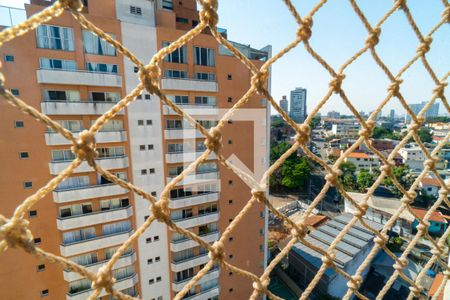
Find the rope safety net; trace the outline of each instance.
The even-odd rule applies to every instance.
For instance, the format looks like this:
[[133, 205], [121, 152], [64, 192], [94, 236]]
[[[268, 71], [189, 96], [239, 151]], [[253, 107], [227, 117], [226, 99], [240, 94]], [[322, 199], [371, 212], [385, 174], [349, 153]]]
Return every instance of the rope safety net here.
[[[432, 44], [432, 36], [445, 24], [450, 23], [450, 5], [446, 0], [442, 0], [443, 8], [441, 19], [427, 34], [423, 34], [418, 27], [405, 0], [397, 0], [375, 25], [371, 25], [356, 0], [347, 0], [369, 34], [364, 45], [337, 69], [333, 68], [317, 53], [309, 42], [311, 36], [314, 16], [328, 1], [320, 0], [307, 15], [301, 17], [290, 0], [283, 0], [298, 25], [298, 30], [295, 39], [283, 49], [265, 62], [259, 69], [218, 32], [218, 0], [200, 0], [200, 23], [168, 46], [158, 51], [147, 64], [140, 61], [123, 45], [90, 22], [81, 13], [83, 3], [79, 0], [60, 0], [21, 23], [0, 32], [0, 45], [29, 32], [67, 11], [86, 29], [101, 37], [134, 63], [139, 69], [140, 83], [127, 95], [95, 121], [91, 127], [75, 137], [73, 133], [14, 95], [4, 87], [6, 78], [0, 72], [0, 93], [9, 104], [50, 127], [72, 143], [72, 150], [76, 157], [67, 168], [19, 205], [10, 219], [0, 215], [0, 253], [10, 248], [19, 248], [50, 263], [55, 263], [92, 281], [93, 291], [88, 299], [96, 299], [103, 290], [117, 299], [134, 299], [114, 288], [113, 266], [132, 243], [154, 222], [163, 222], [173, 231], [192, 239], [209, 251], [209, 261], [184, 287], [174, 298], [182, 299], [203, 276], [216, 265], [247, 278], [253, 282], [253, 292], [250, 298], [255, 299], [265, 294], [271, 299], [282, 299], [268, 290], [270, 273], [297, 242], [301, 243], [322, 255], [322, 265], [299, 299], [307, 299], [328, 268], [347, 278], [348, 289], [343, 299], [349, 299], [354, 295], [361, 299], [368, 299], [358, 291], [362, 283], [362, 273], [381, 249], [394, 260], [394, 272], [378, 294], [377, 299], [382, 299], [391, 287], [399, 276], [411, 286], [408, 299], [421, 298], [423, 288], [419, 283], [433, 264], [439, 264], [444, 270], [444, 279], [433, 299], [441, 293], [450, 277], [450, 267], [443, 258], [446, 240], [450, 233], [450, 225], [438, 240], [433, 239], [428, 232], [430, 215], [442, 204], [450, 205], [448, 198], [449, 188], [436, 169], [437, 153], [449, 141], [450, 132], [440, 141], [432, 151], [428, 150], [418, 135], [418, 131], [425, 120], [425, 114], [432, 104], [440, 100], [450, 114], [450, 107], [444, 94], [450, 70], [441, 78], [437, 77], [426, 56]], [[114, 254], [108, 262], [95, 273], [67, 259], [45, 251], [35, 246], [25, 217], [28, 210], [54, 189], [84, 161], [108, 180], [125, 188], [148, 200], [151, 215]], [[189, 122], [205, 136], [206, 150], [180, 174], [164, 187], [159, 199], [129, 182], [122, 180], [96, 164], [95, 134], [111, 119], [145, 90], [154, 95]], [[207, 27], [216, 40], [225, 47], [252, 72], [251, 87], [220, 120], [216, 126], [208, 130], [169, 99], [160, 89], [161, 70], [159, 64], [166, 56], [197, 36]], [[171, 219], [168, 205], [171, 191], [183, 178], [193, 172], [214, 151], [219, 162], [240, 176], [247, 178], [246, 182], [252, 189], [252, 196], [215, 243], [211, 245], [196, 234], [178, 226]], [[295, 142], [280, 158], [267, 169], [260, 181], [228, 162], [221, 153], [222, 142], [221, 131], [228, 119], [256, 93], [265, 97], [280, 115], [296, 131]], [[313, 109], [303, 124], [297, 124], [280, 108], [269, 92], [266, 85], [270, 66], [299, 44], [329, 73], [331, 80], [323, 97]], [[271, 261], [260, 277], [225, 261], [224, 241], [256, 202], [264, 203], [270, 211], [290, 229], [289, 243]], [[275, 209], [268, 201], [265, 192], [269, 176], [299, 147], [308, 158], [321, 166], [326, 172], [326, 183], [305, 211], [300, 222], [295, 223]], [[341, 155], [333, 165], [329, 165], [309, 150], [307, 146], [310, 136], [310, 124], [313, 118], [334, 94], [338, 95], [360, 123], [361, 128], [357, 141]], [[356, 109], [342, 87], [346, 69], [365, 53], [369, 53], [390, 82], [385, 97], [366, 121]], [[337, 236], [326, 251], [308, 242], [306, 220], [333, 185], [357, 209], [351, 220]], [[397, 10], [403, 13], [419, 42], [415, 55], [395, 75], [378, 55], [376, 47], [379, 41], [382, 26]], [[360, 144], [365, 144], [379, 159], [382, 164], [379, 176], [368, 190], [362, 202], [356, 202], [344, 189], [339, 177], [341, 173], [339, 166]], [[398, 100], [412, 120], [408, 132], [388, 156], [373, 147], [370, 140], [377, 115], [385, 105], [394, 99]], [[354, 274], [347, 274], [334, 263], [337, 245], [357, 222], [375, 234], [374, 245]], [[385, 224], [381, 231], [371, 227], [363, 218], [367, 211], [369, 199], [385, 178], [390, 178], [397, 189], [402, 193], [401, 204]], [[435, 85], [431, 98], [417, 115], [410, 108], [401, 92], [402, 74], [420, 61]], [[426, 157], [423, 170], [417, 177], [409, 189], [405, 189], [393, 175], [394, 159], [398, 152], [410, 139], [414, 139]], [[399, 258], [386, 247], [389, 230], [396, 222], [403, 211], [409, 211], [419, 222], [416, 234]], [[418, 217], [411, 208], [420, 182], [429, 173], [433, 173], [440, 183], [439, 196], [423, 218]], [[408, 264], [408, 255], [422, 237], [432, 243], [432, 256], [415, 279], [410, 279], [403, 271]]]

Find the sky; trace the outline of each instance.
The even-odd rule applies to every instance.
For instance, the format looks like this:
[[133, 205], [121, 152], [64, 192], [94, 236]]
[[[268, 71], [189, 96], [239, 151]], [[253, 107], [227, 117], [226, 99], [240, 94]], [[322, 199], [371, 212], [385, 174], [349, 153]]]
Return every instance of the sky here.
[[[219, 27], [228, 29], [228, 39], [249, 45], [258, 49], [270, 44], [273, 48], [273, 53], [280, 51], [295, 38], [297, 27], [294, 19], [281, 0], [221, 0], [219, 4]], [[310, 44], [336, 71], [350, 57], [363, 47], [368, 34], [347, 0], [329, 0], [314, 16]], [[275, 63], [272, 68], [272, 95], [277, 101], [285, 94], [290, 98], [290, 91], [298, 87], [307, 88], [307, 107], [309, 112], [323, 97], [327, 91], [330, 75], [306, 51], [301, 44]], [[345, 70], [346, 77], [342, 85], [348, 97], [359, 111], [371, 112], [385, 98], [389, 81], [370, 55], [366, 53]], [[383, 24], [379, 43], [376, 48], [379, 55], [394, 74], [414, 56], [418, 44], [418, 40], [409, 25], [403, 12], [397, 11]], [[431, 97], [434, 85], [421, 63], [417, 62], [401, 77], [404, 81], [401, 87], [401, 91], [408, 103], [418, 103], [422, 101], [428, 101]], [[433, 44], [427, 56], [438, 77], [443, 77], [445, 73], [450, 71], [450, 24], [444, 24], [433, 36]], [[443, 8], [442, 0], [407, 0], [408, 5], [417, 24], [424, 35], [428, 33], [440, 19]], [[357, 0], [358, 4], [373, 26], [390, 8], [394, 1]], [[325, 113], [333, 109], [348, 114], [348, 109], [338, 96], [333, 96], [320, 112]], [[318, 1], [293, 1], [300, 15], [305, 16]], [[398, 100], [394, 99], [383, 109], [383, 115], [387, 115], [390, 109], [395, 109], [398, 115], [405, 113]], [[23, 0], [0, 0], [0, 5], [13, 6], [22, 6]], [[440, 104], [440, 114], [444, 113], [444, 107]], [[450, 99], [450, 87], [445, 94]]]

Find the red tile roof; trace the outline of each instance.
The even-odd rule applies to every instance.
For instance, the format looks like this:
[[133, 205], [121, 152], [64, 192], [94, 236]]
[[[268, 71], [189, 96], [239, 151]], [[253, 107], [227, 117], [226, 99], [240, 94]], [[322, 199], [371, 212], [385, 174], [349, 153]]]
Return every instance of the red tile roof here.
[[307, 226], [312, 226], [314, 227], [319, 225], [328, 219], [326, 216], [320, 215], [312, 215], [307, 218], [306, 223]]
[[441, 186], [439, 180], [436, 178], [423, 178], [421, 182], [423, 186], [424, 185], [429, 186], [434, 186], [439, 187]]
[[[429, 296], [432, 297], [435, 295], [443, 281], [444, 277], [445, 276], [441, 273], [438, 273], [435, 278], [433, 282], [429, 291]], [[437, 300], [443, 300], [444, 292], [444, 290], [442, 290], [442, 292], [438, 295]]]
[[[432, 212], [428, 220], [431, 221], [439, 222], [443, 223], [447, 223], [446, 219], [443, 216], [440, 212], [435, 211], [433, 212]], [[427, 210], [423, 209], [415, 208], [410, 209], [413, 211], [415, 215], [422, 219], [424, 218], [426, 213], [427, 213]]]
[[346, 157], [351, 158], [369, 158], [369, 155], [365, 153], [358, 152], [355, 152], [351, 153]]

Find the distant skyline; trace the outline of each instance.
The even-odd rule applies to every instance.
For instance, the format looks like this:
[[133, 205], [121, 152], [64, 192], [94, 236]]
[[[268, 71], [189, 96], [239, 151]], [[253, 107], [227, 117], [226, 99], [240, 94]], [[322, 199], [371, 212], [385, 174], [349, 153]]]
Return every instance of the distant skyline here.
[[[228, 38], [233, 41], [249, 44], [255, 48], [260, 48], [272, 44], [274, 55], [295, 39], [297, 27], [294, 19], [281, 0], [258, 1], [254, 0], [228, 0], [219, 2], [219, 27], [228, 29]], [[367, 32], [347, 1], [328, 1], [314, 16], [310, 44], [336, 71], [350, 57], [364, 46]], [[309, 113], [326, 94], [330, 75], [306, 51], [301, 43], [272, 66], [272, 95], [277, 102], [285, 95], [297, 87], [303, 87], [308, 90], [307, 105]], [[358, 111], [372, 112], [385, 97], [389, 81], [370, 55], [366, 53], [345, 70], [346, 77], [343, 83], [344, 90]], [[379, 55], [394, 74], [414, 56], [418, 44], [418, 40], [407, 22], [403, 12], [397, 10], [381, 28], [380, 42], [376, 48]], [[403, 82], [401, 91], [408, 103], [419, 103], [430, 99], [435, 86], [419, 60], [402, 76]], [[450, 70], [450, 26], [446, 23], [433, 36], [433, 43], [427, 57], [439, 79]], [[442, 2], [438, 0], [428, 1], [407, 1], [409, 8], [424, 36], [439, 22], [443, 8]], [[393, 1], [381, 1], [359, 0], [358, 3], [372, 25], [376, 23], [393, 5]], [[338, 96], [333, 95], [330, 100], [321, 110], [322, 115], [333, 109], [345, 114], [350, 112]], [[302, 17], [309, 12], [316, 2], [294, 2], [299, 13]], [[398, 100], [394, 99], [383, 108], [384, 114], [394, 108], [397, 115], [403, 115], [404, 111]], [[23, 1], [0, 0], [0, 5], [23, 7]], [[446, 97], [450, 98], [450, 87], [445, 92]], [[440, 104], [440, 114], [444, 113], [444, 106]]]

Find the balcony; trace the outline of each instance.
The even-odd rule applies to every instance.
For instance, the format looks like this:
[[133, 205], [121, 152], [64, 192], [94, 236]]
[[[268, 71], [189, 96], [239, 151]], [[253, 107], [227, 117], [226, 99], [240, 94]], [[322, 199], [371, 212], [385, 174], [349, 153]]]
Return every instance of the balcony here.
[[38, 69], [36, 72], [37, 78], [37, 82], [41, 84], [52, 84], [75, 85], [100, 86], [105, 87], [122, 87], [122, 77], [119, 75], [111, 73], [105, 73], [93, 72], [78, 70], [71, 70], [49, 69]]
[[[122, 130], [116, 131], [100, 131], [95, 134], [96, 143], [105, 143], [126, 142], [127, 140], [127, 136], [126, 131]], [[70, 145], [71, 142], [58, 133], [54, 132], [45, 132], [45, 140], [47, 145], [55, 146], [60, 145]], [[77, 134], [74, 135], [77, 137]]]
[[[132, 265], [136, 260], [136, 252], [132, 252], [119, 258], [119, 260], [114, 264], [113, 269], [118, 269], [127, 266]], [[84, 278], [83, 277], [77, 273], [64, 270], [63, 273], [64, 280], [69, 282], [77, 280]], [[83, 266], [89, 271], [96, 273], [99, 269], [101, 267], [106, 264], [109, 260], [110, 259], [106, 260], [89, 265]]]
[[176, 198], [171, 198], [169, 204], [169, 208], [174, 209], [202, 204], [213, 202], [219, 200], [219, 193], [217, 192], [210, 192], [212, 193], [207, 193], [197, 194], [189, 196]]
[[[139, 282], [139, 278], [137, 274], [133, 275], [119, 280], [118, 279], [114, 285], [115, 289], [120, 291], [134, 286]], [[71, 294], [67, 293], [66, 296], [66, 300], [83, 300], [88, 299], [91, 293], [92, 293], [92, 289], [88, 289], [77, 293], [73, 293]], [[106, 296], [106, 291], [102, 290], [99, 296], [100, 297]]]
[[90, 213], [78, 215], [64, 218], [57, 218], [57, 228], [60, 230], [68, 230], [81, 227], [94, 225], [109, 222], [116, 221], [129, 218], [133, 215], [133, 210], [131, 206], [121, 208]]
[[185, 300], [196, 300], [209, 299], [211, 298], [219, 295], [220, 290], [218, 286], [205, 290], [199, 293], [186, 298], [183, 299]]
[[177, 272], [182, 271], [186, 269], [205, 264], [210, 260], [208, 253], [204, 253], [193, 257], [188, 258], [178, 262], [172, 262], [171, 265], [171, 269], [173, 272]]
[[202, 138], [204, 139], [205, 137], [201, 132], [193, 128], [183, 128], [179, 129], [165, 129], [164, 132], [164, 136], [166, 140], [179, 139], [189, 139]]
[[[129, 164], [127, 156], [119, 156], [117, 157], [103, 158], [97, 159], [96, 158], [96, 162], [103, 168], [108, 170], [115, 169], [122, 169], [127, 168]], [[49, 165], [51, 175], [57, 175], [60, 173], [70, 165], [71, 161], [63, 161], [59, 162], [50, 162]], [[75, 173], [91, 172], [95, 170], [84, 160], [79, 167], [74, 170], [74, 174]]]
[[[179, 152], [177, 153], [166, 153], [166, 163], [178, 163], [191, 162], [195, 160], [205, 152]], [[208, 160], [217, 159], [217, 158], [215, 153], [211, 153], [207, 158]]]
[[[172, 241], [170, 244], [170, 250], [176, 252], [195, 247], [199, 245], [198, 243], [190, 239], [186, 238], [181, 240], [176, 241]], [[215, 231], [210, 233], [201, 235], [199, 236], [206, 242], [211, 243], [216, 241], [220, 239], [220, 235], [219, 231]]]
[[[218, 267], [213, 267], [213, 269], [212, 269], [197, 282], [196, 285], [201, 284], [210, 280], [215, 279], [219, 277], [219, 273], [220, 271]], [[176, 292], [178, 292], [193, 278], [191, 277], [181, 281], [176, 281], [172, 283], [172, 289]]]
[[[215, 181], [219, 179], [219, 175], [218, 171], [214, 170], [210, 171], [206, 171], [204, 172], [187, 175], [182, 181], [177, 184], [177, 186], [192, 184], [198, 184], [210, 181]], [[168, 183], [175, 177], [167, 177], [167, 183]]]
[[214, 222], [217, 222], [219, 219], [219, 212], [215, 212], [206, 214], [201, 215], [197, 215], [189, 218], [184, 218], [176, 220], [173, 220], [177, 225], [183, 228], [189, 228], [206, 224]]
[[67, 189], [63, 189], [59, 190], [57, 189], [53, 191], [53, 199], [55, 203], [64, 203], [81, 200], [88, 199], [104, 197], [118, 195], [122, 195], [128, 193], [128, 190], [118, 185], [114, 184], [104, 184], [102, 185], [96, 185], [92, 186], [78, 187]]
[[218, 86], [217, 82], [213, 81], [199, 80], [189, 79], [167, 78], [163, 78], [161, 81], [161, 85], [162, 89], [167, 90], [179, 90], [188, 91], [211, 92], [218, 92]]
[[[107, 111], [117, 103], [113, 102], [86, 101], [85, 101], [45, 101], [41, 102], [41, 111], [48, 115], [101, 115]], [[117, 113], [120, 115], [124, 114], [124, 109]]]
[[[207, 116], [218, 115], [218, 110], [216, 106], [210, 105], [187, 104], [177, 104], [182, 110], [190, 115], [200, 115]], [[166, 105], [164, 105], [163, 108], [163, 114], [166, 115], [177, 115], [177, 114], [173, 109]]]
[[88, 251], [93, 251], [118, 245], [122, 244], [132, 235], [133, 231], [131, 230], [127, 232], [122, 232], [115, 234], [108, 235], [104, 235], [89, 239], [83, 240], [68, 244], [64, 244], [60, 245], [60, 249], [61, 255], [66, 257], [84, 253]]

